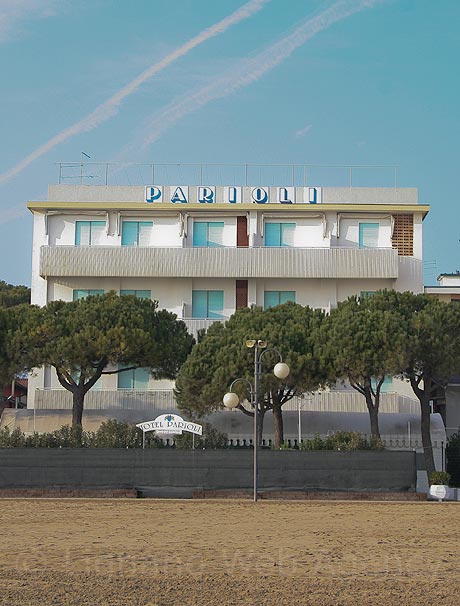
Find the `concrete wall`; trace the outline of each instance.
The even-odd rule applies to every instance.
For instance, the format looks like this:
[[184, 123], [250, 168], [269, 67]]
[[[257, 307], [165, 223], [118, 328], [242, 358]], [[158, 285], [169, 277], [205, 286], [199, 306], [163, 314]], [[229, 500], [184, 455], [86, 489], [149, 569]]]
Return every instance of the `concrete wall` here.
[[[204, 451], [101, 449], [1, 449], [0, 454], [0, 488], [95, 488], [99, 487], [130, 488], [144, 486], [159, 490], [158, 494], [165, 495], [172, 490], [248, 489], [252, 487], [252, 450], [240, 450]], [[415, 452], [374, 452], [370, 451], [350, 452], [305, 452], [285, 451], [277, 452], [261, 450], [259, 461], [259, 490], [270, 489], [352, 491], [415, 491], [416, 479]]]

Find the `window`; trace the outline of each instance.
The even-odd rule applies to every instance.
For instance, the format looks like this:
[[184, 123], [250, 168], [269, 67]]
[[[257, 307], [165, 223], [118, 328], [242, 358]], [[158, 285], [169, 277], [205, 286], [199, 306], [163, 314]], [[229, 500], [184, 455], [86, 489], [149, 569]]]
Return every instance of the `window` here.
[[374, 296], [376, 293], [376, 291], [361, 291], [360, 294], [360, 299], [363, 299]]
[[[81, 372], [80, 369], [79, 369], [72, 372], [71, 375], [73, 379], [77, 384], [79, 380]], [[92, 389], [101, 389], [102, 387], [102, 377], [99, 377], [99, 378], [93, 386]]]
[[[148, 368], [136, 368], [134, 369], [126, 370], [118, 373], [117, 377], [118, 379], [117, 385], [118, 389], [127, 389], [144, 390], [148, 389], [149, 382], [150, 372]], [[124, 367], [119, 367], [120, 369]]]
[[296, 291], [264, 291], [264, 309], [266, 309], [291, 301], [295, 303], [296, 299]]
[[104, 290], [94, 289], [76, 289], [78, 290], [73, 290], [73, 300], [75, 301], [81, 299], [83, 299], [89, 296], [103, 295], [104, 294]]
[[105, 221], [76, 221], [75, 236], [75, 246], [89, 246], [100, 245], [104, 243], [106, 225]]
[[[381, 393], [385, 393], [393, 391], [393, 377], [391, 376], [385, 376], [384, 381], [382, 384], [381, 389]], [[376, 379], [372, 378], [372, 387], [375, 391], [376, 387]]]
[[151, 242], [151, 238], [153, 225], [153, 222], [149, 221], [123, 221], [122, 228], [122, 240], [121, 244], [124, 246], [149, 246]]
[[223, 236], [224, 222], [197, 222], [199, 221], [193, 223], [193, 247], [219, 247], [223, 246]]
[[290, 247], [294, 245], [294, 236], [296, 225], [295, 223], [270, 223], [265, 223], [265, 246], [272, 247]]
[[208, 291], [204, 290], [194, 290], [192, 293], [192, 318], [210, 318], [223, 319], [223, 303], [224, 295], [223, 291], [212, 290]]
[[379, 223], [359, 223], [359, 248], [374, 248], [378, 247]]
[[151, 291], [149, 290], [120, 290], [120, 295], [132, 295], [138, 298], [145, 299], [151, 299]]

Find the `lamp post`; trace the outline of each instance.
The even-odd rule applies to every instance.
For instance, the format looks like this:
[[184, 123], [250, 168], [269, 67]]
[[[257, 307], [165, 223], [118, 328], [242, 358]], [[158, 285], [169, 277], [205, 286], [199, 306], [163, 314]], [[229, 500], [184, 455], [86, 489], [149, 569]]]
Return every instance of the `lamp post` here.
[[254, 379], [252, 384], [248, 379], [243, 378], [239, 378], [233, 381], [230, 386], [229, 392], [224, 395], [223, 402], [226, 408], [232, 409], [236, 408], [240, 403], [239, 395], [231, 391], [237, 382], [246, 382], [250, 389], [251, 405], [254, 411], [254, 427], [253, 450], [253, 483], [254, 491], [253, 500], [257, 503], [257, 482], [258, 460], [258, 429], [259, 425], [258, 416], [259, 388], [259, 380], [262, 374], [262, 359], [263, 355], [269, 352], [275, 352], [279, 357], [279, 361], [275, 366], [273, 370], [275, 376], [280, 379], [285, 379], [289, 374], [290, 370], [288, 365], [282, 361], [282, 355], [276, 348], [267, 348], [267, 342], [259, 339], [257, 340], [247, 340], [245, 345], [249, 348], [254, 348]]

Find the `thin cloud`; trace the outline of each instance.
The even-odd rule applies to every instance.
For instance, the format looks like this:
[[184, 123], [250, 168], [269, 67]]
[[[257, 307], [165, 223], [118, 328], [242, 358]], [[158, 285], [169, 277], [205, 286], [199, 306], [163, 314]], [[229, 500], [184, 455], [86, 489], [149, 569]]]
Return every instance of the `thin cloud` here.
[[149, 133], [141, 145], [144, 148], [156, 141], [166, 131], [178, 122], [182, 117], [199, 109], [214, 100], [227, 97], [242, 88], [257, 81], [289, 57], [294, 51], [316, 35], [336, 23], [354, 14], [372, 7], [385, 0], [340, 0], [331, 6], [315, 16], [305, 21], [292, 32], [251, 59], [242, 61], [236, 69], [189, 95], [170, 104], [147, 125]]
[[0, 0], [0, 43], [6, 41], [12, 37], [13, 33], [17, 31], [20, 23], [34, 19], [47, 18], [56, 14], [58, 7], [58, 0]]
[[193, 38], [158, 62], [152, 65], [146, 70], [85, 117], [66, 129], [60, 132], [34, 151], [12, 168], [0, 175], [0, 184], [4, 183], [19, 173], [34, 161], [64, 141], [78, 134], [92, 130], [118, 113], [119, 107], [124, 99], [135, 92], [140, 86], [175, 61], [187, 54], [196, 47], [211, 38], [223, 33], [230, 27], [248, 18], [263, 8], [270, 0], [250, 0], [236, 11], [217, 23], [204, 30], [197, 36]]
[[295, 132], [295, 137], [300, 138], [304, 136], [311, 130], [312, 126], [312, 124], [309, 124], [304, 127], [305, 128], [300, 129]]

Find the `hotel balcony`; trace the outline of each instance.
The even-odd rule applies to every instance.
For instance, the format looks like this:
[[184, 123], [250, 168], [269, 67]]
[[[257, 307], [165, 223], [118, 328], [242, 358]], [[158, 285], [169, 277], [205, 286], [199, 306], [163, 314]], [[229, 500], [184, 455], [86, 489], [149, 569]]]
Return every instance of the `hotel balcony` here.
[[42, 246], [40, 252], [40, 275], [45, 278], [52, 277], [177, 277], [284, 278], [369, 278], [398, 279], [398, 255], [396, 250], [389, 248], [360, 249], [356, 248], [239, 248], [228, 247], [208, 248], [113, 247], [56, 246]]

